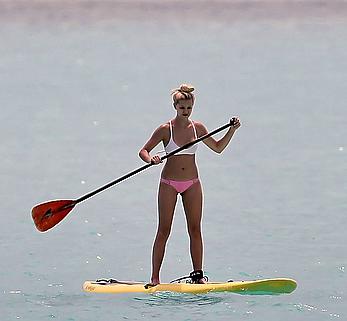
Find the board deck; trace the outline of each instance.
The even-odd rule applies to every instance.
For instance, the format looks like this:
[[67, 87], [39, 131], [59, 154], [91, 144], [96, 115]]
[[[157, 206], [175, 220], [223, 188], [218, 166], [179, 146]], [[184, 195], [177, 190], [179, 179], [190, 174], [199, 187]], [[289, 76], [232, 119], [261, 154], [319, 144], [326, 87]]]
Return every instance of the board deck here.
[[292, 279], [282, 278], [277, 278], [273, 279], [267, 279], [248, 281], [218, 282], [210, 282], [206, 284], [174, 283], [162, 283], [155, 286], [146, 287], [146, 283], [137, 282], [117, 281], [117, 283], [109, 283], [93, 281], [86, 281], [83, 285], [83, 290], [87, 292], [100, 293], [151, 293], [167, 291], [171, 292], [192, 293], [225, 292], [230, 292], [248, 295], [264, 295], [287, 294], [291, 293], [296, 289], [297, 285], [296, 281]]

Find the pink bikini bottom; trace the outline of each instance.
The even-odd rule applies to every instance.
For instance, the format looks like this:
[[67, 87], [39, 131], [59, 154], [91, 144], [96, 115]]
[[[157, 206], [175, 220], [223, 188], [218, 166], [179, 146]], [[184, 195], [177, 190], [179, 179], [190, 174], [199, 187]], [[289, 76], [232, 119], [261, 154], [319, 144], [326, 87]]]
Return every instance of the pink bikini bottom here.
[[199, 182], [199, 178], [195, 178], [190, 180], [182, 181], [173, 180], [169, 179], [161, 178], [160, 181], [161, 182], [171, 186], [179, 193], [183, 193], [187, 190], [194, 184], [198, 182]]

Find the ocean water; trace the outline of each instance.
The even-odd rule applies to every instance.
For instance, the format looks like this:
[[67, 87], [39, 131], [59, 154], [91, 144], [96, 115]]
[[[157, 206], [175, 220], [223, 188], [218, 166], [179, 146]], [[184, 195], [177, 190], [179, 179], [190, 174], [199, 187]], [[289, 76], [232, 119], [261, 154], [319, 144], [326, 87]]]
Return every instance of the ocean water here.
[[[0, 31], [1, 185], [0, 309], [2, 321], [25, 320], [35, 321], [54, 320], [74, 321], [121, 320], [307, 320], [322, 321], [347, 319], [346, 245], [347, 145], [346, 112], [347, 90], [347, 6], [345, 1], [239, 1], [97, 1], [0, 1]], [[204, 146], [200, 146], [197, 158], [204, 190], [204, 213], [203, 226], [205, 250], [204, 267], [211, 280], [243, 280], [274, 277], [289, 277], [297, 280], [298, 288], [293, 294], [277, 296], [243, 296], [225, 293], [198, 295], [171, 294], [145, 295], [96, 295], [84, 293], [81, 288], [84, 281], [102, 277], [149, 281], [151, 248], [156, 227], [156, 195], [161, 166], [153, 167], [78, 205], [60, 225], [45, 233], [37, 232], [29, 212], [35, 204], [52, 199], [75, 199], [143, 165], [136, 154], [157, 125], [175, 116], [170, 99], [170, 90], [183, 82], [195, 84], [197, 97], [193, 118], [204, 122], [210, 131], [226, 123], [234, 114], [240, 117], [242, 125], [229, 146], [221, 155], [214, 154]], [[162, 270], [162, 281], [168, 281], [191, 272], [188, 240], [182, 206], [178, 203], [174, 224]]]

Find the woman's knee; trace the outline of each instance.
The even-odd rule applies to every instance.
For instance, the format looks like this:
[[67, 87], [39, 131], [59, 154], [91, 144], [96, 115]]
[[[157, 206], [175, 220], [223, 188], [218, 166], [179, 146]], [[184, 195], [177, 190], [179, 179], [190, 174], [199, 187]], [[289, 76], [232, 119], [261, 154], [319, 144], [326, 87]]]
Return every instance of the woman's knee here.
[[159, 227], [157, 233], [157, 239], [163, 242], [166, 242], [169, 237], [171, 231], [171, 227]]
[[200, 239], [202, 238], [201, 233], [201, 226], [197, 224], [198, 225], [189, 226], [188, 228], [188, 232], [191, 239]]

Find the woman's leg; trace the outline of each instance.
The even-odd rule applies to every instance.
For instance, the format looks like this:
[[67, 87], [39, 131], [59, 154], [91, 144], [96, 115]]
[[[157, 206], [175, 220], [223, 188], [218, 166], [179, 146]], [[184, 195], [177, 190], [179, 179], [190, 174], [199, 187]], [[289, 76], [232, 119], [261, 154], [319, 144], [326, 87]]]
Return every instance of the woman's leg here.
[[187, 221], [187, 226], [190, 239], [190, 248], [193, 267], [194, 270], [202, 270], [203, 252], [203, 244], [201, 230], [202, 208], [203, 197], [202, 194], [202, 190], [200, 182], [197, 182], [182, 194], [182, 199]]
[[175, 207], [177, 199], [177, 191], [173, 187], [168, 185], [164, 183], [160, 183], [159, 187], [158, 198], [158, 209], [159, 219], [157, 232], [155, 240], [153, 245], [152, 260], [152, 273], [151, 280], [152, 284], [160, 284], [160, 279], [159, 274], [163, 259], [165, 251], [167, 241], [170, 234], [172, 222], [174, 214]]

